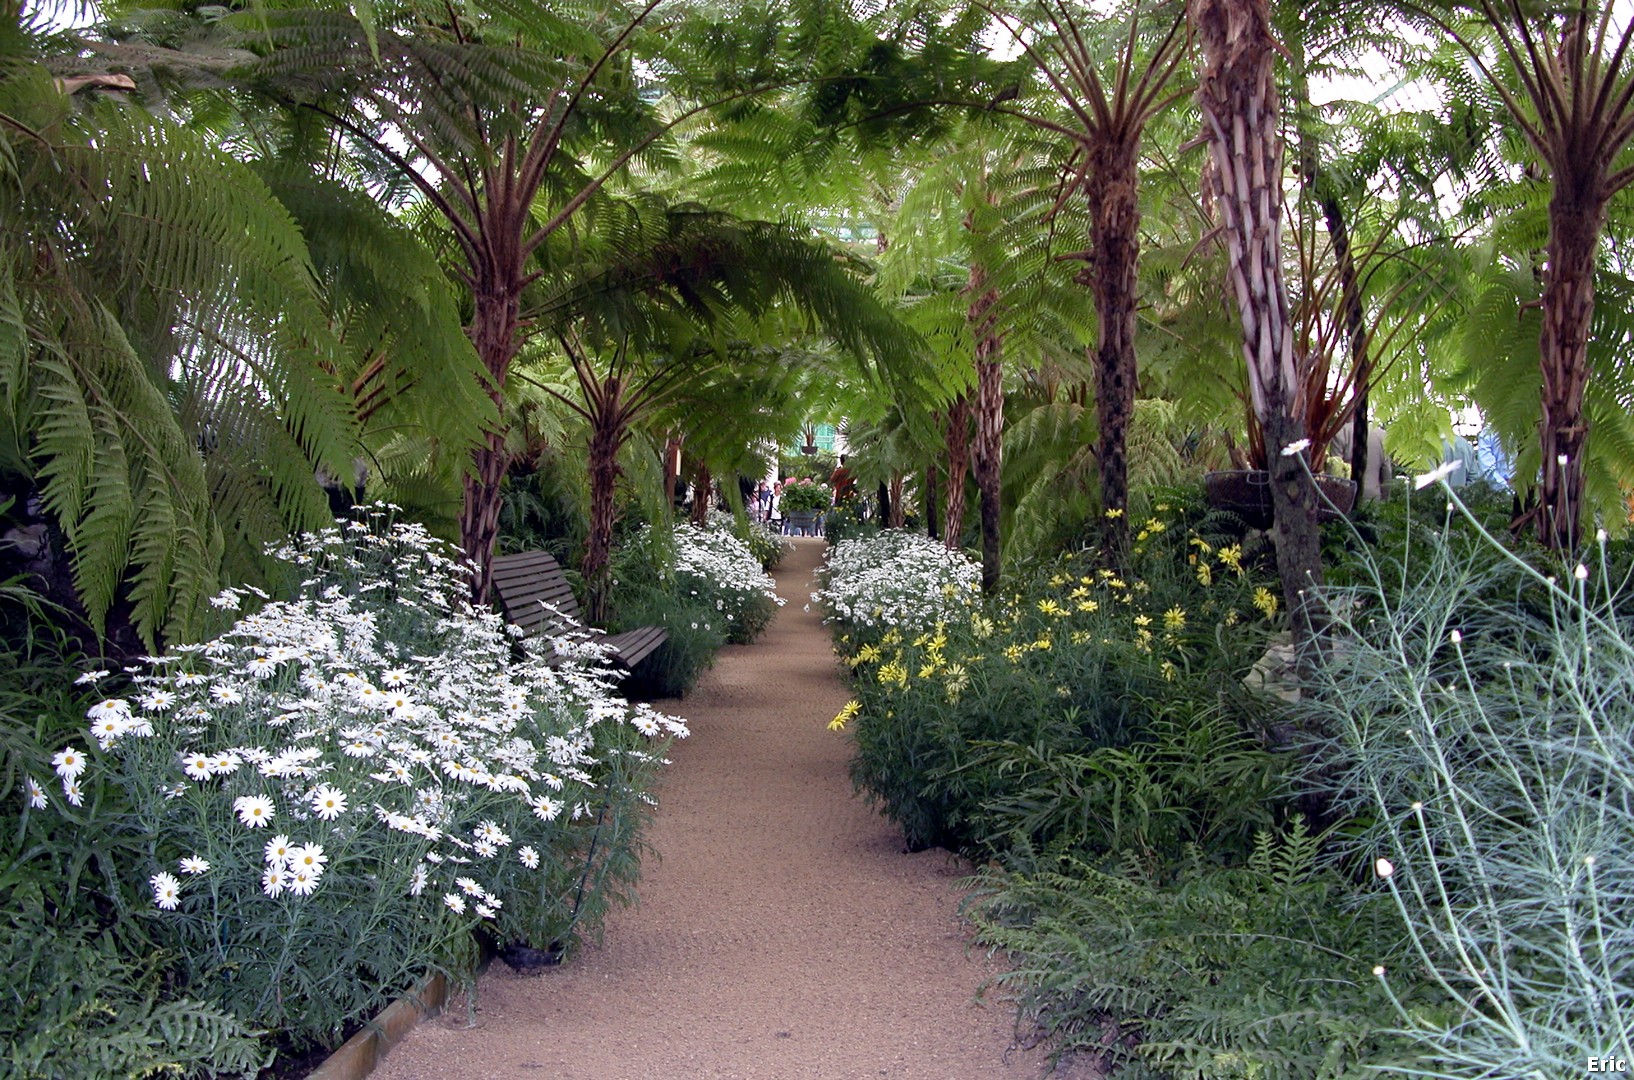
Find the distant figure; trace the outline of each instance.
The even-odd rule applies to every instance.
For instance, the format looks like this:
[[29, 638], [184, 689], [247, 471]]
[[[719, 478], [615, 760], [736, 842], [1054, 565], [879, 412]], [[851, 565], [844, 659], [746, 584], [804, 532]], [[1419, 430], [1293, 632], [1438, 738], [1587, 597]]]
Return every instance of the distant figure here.
[[1457, 465], [1446, 477], [1446, 483], [1452, 488], [1462, 487], [1483, 476], [1475, 446], [1467, 439], [1455, 434], [1450, 441], [1442, 439], [1442, 463]]
[[1483, 429], [1475, 441], [1477, 459], [1483, 478], [1498, 487], [1506, 489], [1510, 487], [1513, 468], [1508, 456], [1497, 435], [1490, 429]]
[[756, 493], [756, 508], [755, 517], [758, 522], [765, 524], [770, 521], [772, 509], [773, 494], [770, 484], [763, 478], [759, 483]]
[[856, 490], [856, 482], [855, 478], [847, 466], [847, 455], [841, 455], [838, 464], [828, 480], [833, 490], [836, 503], [847, 501], [855, 496]]
[[[1393, 466], [1384, 450], [1384, 432], [1382, 428], [1374, 426], [1369, 431], [1365, 468], [1361, 477], [1353, 477], [1359, 484], [1358, 499], [1362, 501], [1378, 501], [1387, 494], [1393, 473]], [[1353, 447], [1353, 426], [1347, 423], [1333, 438], [1329, 446], [1329, 457], [1337, 455], [1341, 460], [1350, 461]]]

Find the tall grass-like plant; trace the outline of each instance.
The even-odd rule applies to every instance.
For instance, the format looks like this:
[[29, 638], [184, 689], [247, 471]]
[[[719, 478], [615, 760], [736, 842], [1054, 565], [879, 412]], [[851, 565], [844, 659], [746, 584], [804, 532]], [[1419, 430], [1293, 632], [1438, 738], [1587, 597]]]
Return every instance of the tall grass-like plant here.
[[1479, 1077], [1551, 1078], [1584, 1076], [1594, 1059], [1634, 1060], [1634, 643], [1626, 581], [1611, 574], [1604, 533], [1585, 560], [1539, 571], [1480, 529], [1450, 494], [1446, 529], [1414, 531], [1412, 544], [1392, 560], [1365, 560], [1361, 584], [1326, 595], [1339, 646], [1318, 678], [1311, 725], [1332, 735], [1317, 751], [1317, 780], [1329, 789], [1339, 810], [1368, 825], [1358, 840], [1358, 855], [1396, 910], [1410, 942], [1411, 962], [1376, 972], [1386, 991], [1399, 996], [1415, 983], [1431, 983], [1454, 1005], [1434, 1012], [1401, 1002], [1400, 1025], [1424, 1050], [1408, 1075], [1469, 1080]]

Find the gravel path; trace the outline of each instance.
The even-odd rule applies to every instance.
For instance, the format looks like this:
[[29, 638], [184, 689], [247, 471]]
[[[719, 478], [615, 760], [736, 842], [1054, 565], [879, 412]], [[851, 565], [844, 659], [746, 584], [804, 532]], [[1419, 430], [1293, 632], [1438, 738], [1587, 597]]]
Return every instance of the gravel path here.
[[847, 772], [849, 740], [824, 728], [849, 695], [817, 615], [803, 610], [825, 547], [821, 540], [800, 540], [776, 576], [787, 603], [756, 645], [726, 648], [690, 698], [669, 704], [689, 721], [693, 735], [675, 746], [650, 837], [658, 855], [646, 865], [637, 906], [611, 914], [602, 947], [586, 947], [566, 965], [537, 978], [516, 977], [496, 962], [481, 982], [474, 1018], [456, 1001], [450, 1013], [417, 1029], [375, 1072], [383, 1080], [541, 1076], [559, 1080], [793, 1080], [1034, 1078], [1043, 1072], [1044, 1054], [1012, 1049], [1011, 1008], [1000, 1000], [977, 1005], [976, 988], [995, 970], [979, 951], [971, 951], [956, 912], [968, 867], [941, 850], [906, 855], [895, 829], [852, 794]]

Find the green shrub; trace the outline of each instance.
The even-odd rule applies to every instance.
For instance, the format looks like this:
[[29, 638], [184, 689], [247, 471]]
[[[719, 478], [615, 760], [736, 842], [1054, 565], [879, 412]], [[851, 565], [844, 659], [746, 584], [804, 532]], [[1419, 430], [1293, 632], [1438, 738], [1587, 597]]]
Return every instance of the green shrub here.
[[[1049, 844], [1105, 813], [1127, 824], [1131, 789], [1093, 780], [1141, 762], [1157, 772], [1200, 743], [1241, 750], [1241, 785], [1219, 795], [1163, 785], [1138, 797], [1179, 801], [1151, 811], [1154, 820], [1188, 821], [1174, 835], [1225, 830], [1241, 842], [1266, 823], [1264, 795], [1282, 768], [1254, 742], [1259, 718], [1240, 680], [1265, 647], [1277, 600], [1234, 544], [1221, 547], [1153, 517], [1137, 527], [1137, 578], [1095, 566], [1089, 554], [1060, 559], [1012, 596], [976, 603], [962, 576], [944, 569], [949, 553], [918, 537], [847, 542], [832, 551], [828, 587], [816, 595], [837, 625], [839, 649], [853, 668], [856, 699], [846, 718], [856, 744], [851, 776], [901, 826], [911, 847], [938, 844], [1002, 852], [1013, 832], [1030, 844]], [[1029, 812], [1026, 792], [1049, 788], [1050, 813]], [[1116, 847], [1123, 839], [1090, 832], [1071, 842]], [[1225, 825], [1238, 809], [1248, 816]]]

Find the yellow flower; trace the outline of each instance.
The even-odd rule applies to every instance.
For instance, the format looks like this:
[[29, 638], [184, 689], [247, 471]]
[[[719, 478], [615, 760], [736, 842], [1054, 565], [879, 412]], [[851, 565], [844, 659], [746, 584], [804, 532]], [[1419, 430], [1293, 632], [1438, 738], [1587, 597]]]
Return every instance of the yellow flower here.
[[956, 703], [962, 693], [969, 686], [969, 677], [964, 665], [953, 665], [947, 668], [946, 679], [946, 689], [948, 700]]
[[1224, 565], [1240, 574], [1243, 572], [1242, 561], [1242, 550], [1240, 545], [1235, 544], [1222, 548], [1217, 552], [1217, 558]]
[[852, 661], [853, 666], [865, 663], [873, 663], [881, 659], [881, 651], [876, 645], [866, 644], [860, 648]]
[[1140, 627], [1147, 627], [1151, 625], [1152, 619], [1147, 615], [1143, 613], [1135, 615], [1133, 621], [1135, 626]]
[[1114, 520], [1123, 516], [1125, 511], [1121, 508], [1109, 508], [1104, 511], [1106, 518]]
[[939, 665], [933, 662], [923, 665], [918, 672], [919, 679], [927, 679], [933, 676], [939, 669]]
[[1032, 649], [1040, 651], [1047, 651], [1051, 649], [1052, 645], [1052, 640], [1049, 635], [1042, 635], [1032, 643]]
[[1099, 576], [1102, 580], [1109, 580], [1114, 578], [1115, 576], [1114, 572], [1109, 569], [1103, 568], [1097, 571]]
[[1161, 503], [1156, 504], [1155, 509], [1159, 512], [1168, 512], [1171, 508], [1169, 504], [1159, 502]]
[[1211, 545], [1199, 537], [1194, 536], [1190, 538], [1189, 543], [1204, 554], [1211, 554], [1214, 550]]
[[889, 646], [893, 646], [901, 643], [903, 637], [898, 629], [893, 629], [881, 638], [881, 644]]
[[1174, 606], [1167, 610], [1163, 616], [1165, 629], [1171, 631], [1179, 631], [1184, 629], [1186, 625], [1186, 614], [1183, 609], [1178, 606]]
[[1240, 618], [1238, 613], [1234, 608], [1229, 610], [1224, 617], [1223, 622], [1225, 626], [1230, 627], [1236, 626]]
[[1004, 649], [1004, 654], [1009, 661], [1013, 664], [1018, 663], [1025, 651], [1022, 646], [1015, 644], [1011, 644]]
[[877, 673], [878, 682], [883, 685], [894, 683], [900, 687], [904, 687], [908, 680], [908, 669], [898, 660], [894, 659], [886, 664], [881, 666]]
[[1070, 637], [1071, 643], [1075, 645], [1080, 645], [1087, 644], [1090, 640], [1092, 635], [1087, 631], [1080, 630], [1071, 632]]
[[1073, 589], [1068, 595], [1068, 599], [1080, 599], [1089, 595], [1089, 589], [1083, 586], [1080, 586]]
[[1253, 605], [1269, 620], [1275, 616], [1279, 605], [1277, 597], [1263, 586], [1256, 589], [1253, 599]]
[[1063, 608], [1053, 599], [1045, 599], [1038, 602], [1037, 606], [1039, 611], [1043, 614], [1055, 617], [1063, 617], [1069, 613]]
[[991, 636], [994, 630], [993, 622], [985, 616], [977, 615], [971, 621], [972, 632], [977, 639], [985, 639]]
[[1121, 578], [1114, 576], [1109, 576], [1108, 585], [1117, 589], [1124, 589], [1129, 588]]
[[1077, 611], [1088, 613], [1098, 610], [1099, 605], [1097, 601], [1093, 600], [1081, 600], [1077, 605]]
[[862, 707], [860, 702], [854, 699], [847, 702], [841, 709], [832, 721], [827, 725], [830, 731], [838, 731], [843, 730], [847, 723], [859, 714]]
[[1166, 528], [1166, 524], [1155, 518], [1150, 518], [1145, 524], [1145, 528], [1153, 534], [1164, 532]]
[[1196, 569], [1196, 573], [1197, 579], [1201, 585], [1207, 587], [1212, 585], [1212, 569], [1208, 563], [1198, 563]]
[[1066, 583], [1070, 579], [1063, 575], [1058, 573], [1049, 578], [1049, 585], [1052, 587], [1058, 587]]
[[1151, 535], [1148, 530], [1143, 530], [1137, 534], [1136, 540], [1140, 542], [1146, 541]]
[[1168, 681], [1174, 681], [1178, 675], [1178, 669], [1172, 661], [1164, 660], [1160, 667], [1163, 677]]

